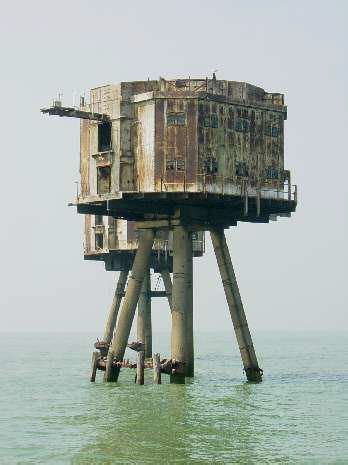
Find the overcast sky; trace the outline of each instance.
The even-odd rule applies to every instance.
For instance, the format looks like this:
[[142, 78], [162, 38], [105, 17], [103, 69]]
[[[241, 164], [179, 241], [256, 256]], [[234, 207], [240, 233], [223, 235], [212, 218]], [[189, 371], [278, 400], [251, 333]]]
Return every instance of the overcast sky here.
[[[285, 163], [299, 189], [299, 207], [291, 219], [284, 218], [266, 225], [242, 224], [226, 233], [251, 329], [343, 329], [347, 323], [348, 284], [347, 279], [347, 130], [347, 23], [348, 3], [344, 1], [174, 1], [44, 1], [27, 1], [2, 2], [0, 18], [2, 106], [1, 117], [2, 198], [1, 245], [1, 330], [6, 331], [91, 331], [100, 337], [113, 292], [116, 274], [104, 271], [102, 264], [82, 261], [82, 217], [66, 205], [73, 199], [78, 176], [79, 120], [42, 117], [39, 111], [61, 90], [68, 105], [78, 95], [92, 87], [121, 81], [163, 77], [204, 77], [216, 68], [218, 78], [251, 82], [271, 92], [284, 92], [288, 109], [288, 120], [285, 127]], [[209, 237], [206, 256], [195, 261], [195, 314], [197, 330], [232, 328]], [[155, 330], [170, 329], [169, 312], [165, 301], [158, 298], [153, 310]]]

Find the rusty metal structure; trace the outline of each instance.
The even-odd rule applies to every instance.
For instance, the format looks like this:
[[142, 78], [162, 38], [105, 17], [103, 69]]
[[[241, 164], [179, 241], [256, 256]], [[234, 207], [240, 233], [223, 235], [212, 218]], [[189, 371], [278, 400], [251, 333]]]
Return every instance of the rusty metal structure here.
[[[99, 347], [100, 353], [94, 354], [93, 371], [104, 370], [104, 381], [117, 381], [121, 367], [138, 301], [144, 298], [144, 290], [154, 250], [164, 251], [163, 241], [171, 241], [173, 280], [170, 301], [172, 321], [171, 357], [165, 363], [162, 371], [170, 373], [171, 382], [183, 382], [194, 373], [192, 273], [192, 260], [194, 255], [193, 236], [209, 231], [212, 241], [246, 375], [249, 381], [261, 381], [262, 375], [253, 345], [224, 233], [224, 229], [234, 226], [240, 221], [254, 223], [266, 223], [280, 216], [288, 217], [295, 211], [297, 203], [297, 188], [291, 184], [290, 171], [284, 168], [284, 122], [288, 116], [283, 94], [266, 92], [262, 88], [243, 82], [220, 80], [213, 78], [135, 81], [93, 88], [88, 102], [82, 97], [79, 108], [63, 107], [60, 101], [41, 111], [53, 115], [81, 118], [81, 142], [80, 161], [81, 189], [76, 201], [77, 211], [86, 215], [86, 242], [90, 229], [94, 227], [94, 239], [107, 224], [91, 224], [92, 219], [107, 217], [108, 244], [112, 243], [118, 222], [128, 220], [126, 228], [134, 228], [137, 240], [131, 273], [117, 321], [112, 339]], [[86, 256], [99, 255], [92, 249], [90, 240]], [[144, 335], [140, 342], [146, 345]]]
[[[138, 245], [139, 235], [134, 221], [113, 218], [109, 216], [95, 215], [85, 214], [84, 242], [84, 260], [104, 261], [106, 271], [121, 271], [127, 268], [131, 268]], [[162, 269], [167, 269], [171, 274], [173, 265], [173, 234], [169, 231], [163, 231], [154, 241], [149, 268], [154, 270], [155, 273], [160, 273]], [[200, 257], [204, 254], [205, 246], [205, 240], [203, 231], [197, 231], [192, 238], [193, 257]]]

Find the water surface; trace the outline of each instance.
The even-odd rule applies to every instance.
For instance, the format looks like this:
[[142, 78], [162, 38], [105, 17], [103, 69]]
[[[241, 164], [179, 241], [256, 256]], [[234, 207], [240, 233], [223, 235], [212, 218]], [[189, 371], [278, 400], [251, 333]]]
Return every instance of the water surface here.
[[[204, 333], [196, 335], [196, 378], [185, 385], [170, 385], [165, 375], [163, 385], [152, 385], [152, 372], [147, 373], [145, 386], [134, 385], [134, 371], [123, 370], [118, 384], [103, 384], [100, 375], [95, 385], [88, 381], [90, 357], [94, 336], [86, 334], [41, 334], [21, 335], [1, 334], [1, 365], [2, 369], [0, 405], [1, 419], [0, 464], [96, 464], [222, 464], [323, 463], [348, 464], [347, 381], [347, 333], [259, 332], [254, 338], [261, 365], [265, 372], [264, 383], [252, 384], [244, 382], [241, 361], [231, 333]], [[167, 355], [168, 335], [155, 336], [155, 350]]]

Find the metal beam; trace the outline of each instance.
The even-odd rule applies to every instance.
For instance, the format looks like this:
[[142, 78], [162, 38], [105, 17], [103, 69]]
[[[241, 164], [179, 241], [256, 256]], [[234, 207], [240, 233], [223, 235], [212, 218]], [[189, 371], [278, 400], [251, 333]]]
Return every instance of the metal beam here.
[[56, 106], [55, 105], [48, 108], [41, 109], [42, 114], [47, 114], [51, 116], [70, 117], [81, 119], [93, 120], [101, 122], [104, 121], [110, 121], [110, 117], [108, 115], [81, 110], [72, 107]]

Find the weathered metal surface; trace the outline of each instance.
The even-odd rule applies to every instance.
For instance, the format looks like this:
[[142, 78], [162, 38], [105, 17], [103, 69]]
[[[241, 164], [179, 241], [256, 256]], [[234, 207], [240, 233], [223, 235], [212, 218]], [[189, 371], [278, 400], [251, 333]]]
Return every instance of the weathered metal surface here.
[[251, 84], [232, 81], [214, 79], [186, 79], [128, 82], [91, 89], [90, 104], [84, 105], [86, 110], [106, 113], [112, 122], [109, 162], [111, 170], [110, 181], [102, 191], [98, 193], [98, 167], [97, 124], [86, 121], [90, 128], [90, 144], [83, 140], [89, 136], [84, 128], [81, 137], [81, 159], [90, 158], [89, 170], [81, 170], [81, 200], [89, 197], [114, 198], [120, 192], [213, 192], [225, 195], [242, 195], [241, 190], [246, 188], [251, 196], [284, 196], [284, 172], [283, 122], [286, 117], [283, 94], [269, 93]]
[[[118, 254], [131, 255], [131, 262], [138, 247], [139, 232], [135, 227], [135, 222], [117, 219], [107, 216], [89, 215], [85, 215], [85, 229], [84, 252], [85, 259], [101, 260], [111, 263], [113, 255]], [[170, 270], [172, 266], [172, 257], [173, 249], [172, 232], [166, 230], [158, 232], [154, 242], [152, 256], [152, 263], [157, 262], [163, 265], [167, 262]], [[204, 233], [202, 230], [193, 234], [192, 244], [194, 256], [202, 256], [205, 250]], [[115, 271], [120, 271], [126, 268], [130, 261], [126, 259], [125, 261], [118, 261], [116, 266], [109, 268]], [[103, 235], [102, 248], [98, 247], [96, 235]]]

